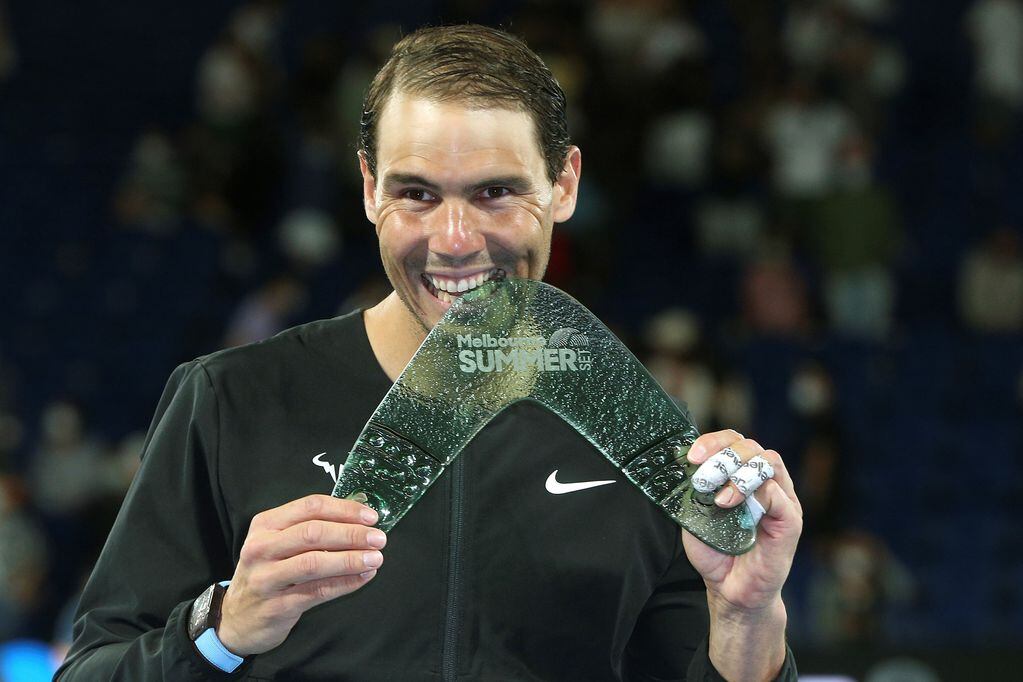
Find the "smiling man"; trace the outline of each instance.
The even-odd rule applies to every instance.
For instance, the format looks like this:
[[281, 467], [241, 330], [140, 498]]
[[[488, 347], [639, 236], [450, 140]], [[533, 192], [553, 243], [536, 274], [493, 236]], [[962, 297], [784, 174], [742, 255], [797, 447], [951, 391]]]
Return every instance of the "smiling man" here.
[[[543, 277], [554, 225], [573, 216], [582, 156], [569, 142], [563, 93], [544, 63], [517, 38], [496, 30], [472, 25], [421, 30], [401, 40], [371, 86], [365, 106], [359, 155], [366, 215], [376, 228], [384, 269], [395, 290], [372, 309], [297, 327], [259, 344], [214, 353], [177, 368], [161, 401], [143, 452], [143, 462], [82, 599], [73, 647], [57, 678], [63, 680], [295, 679], [300, 680], [746, 680], [795, 679], [795, 667], [784, 640], [786, 615], [781, 596], [802, 524], [799, 504], [779, 454], [730, 430], [702, 435], [688, 454], [696, 464], [724, 452], [736, 462], [762, 457], [776, 473], [753, 494], [764, 512], [755, 549], [740, 557], [722, 555], [679, 529], [567, 424], [537, 405], [518, 402], [483, 430], [402, 522], [387, 535], [373, 527], [377, 515], [366, 506], [309, 492], [329, 490], [343, 456], [382, 397], [454, 298], [497, 276]], [[740, 490], [726, 481], [715, 501], [723, 507], [745, 503]]]
[[533, 117], [526, 111], [450, 99], [400, 89], [381, 103], [383, 110], [376, 122], [376, 149], [360, 151], [366, 214], [376, 227], [383, 265], [395, 292], [365, 314], [370, 340], [388, 375], [396, 378], [420, 343], [456, 297], [494, 277], [508, 275], [540, 280], [547, 266], [553, 223], [567, 220], [574, 211], [581, 162], [578, 148], [565, 146], [563, 165], [552, 178], [541, 152]]

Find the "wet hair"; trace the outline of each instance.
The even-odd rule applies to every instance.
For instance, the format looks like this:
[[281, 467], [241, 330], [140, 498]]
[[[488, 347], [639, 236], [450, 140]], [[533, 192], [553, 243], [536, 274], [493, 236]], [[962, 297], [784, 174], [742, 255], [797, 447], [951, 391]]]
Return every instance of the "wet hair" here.
[[422, 28], [404, 37], [394, 45], [390, 57], [373, 79], [366, 97], [361, 118], [359, 146], [371, 173], [376, 176], [376, 149], [379, 117], [390, 98], [397, 92], [441, 102], [457, 102], [473, 107], [498, 107], [521, 111], [530, 115], [534, 123], [538, 143], [551, 182], [555, 181], [562, 169], [570, 142], [566, 117], [566, 98], [559, 84], [543, 60], [519, 38], [501, 30], [474, 24]]

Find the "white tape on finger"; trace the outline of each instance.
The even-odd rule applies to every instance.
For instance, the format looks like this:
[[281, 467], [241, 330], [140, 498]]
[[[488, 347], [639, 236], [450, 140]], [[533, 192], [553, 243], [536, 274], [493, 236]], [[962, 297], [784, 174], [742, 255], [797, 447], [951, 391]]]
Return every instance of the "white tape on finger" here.
[[751, 495], [746, 498], [745, 504], [752, 520], [752, 526], [756, 526], [764, 515], [766, 510], [757, 499], [755, 495]]
[[737, 453], [729, 446], [707, 459], [695, 472], [692, 480], [693, 486], [698, 492], [708, 493], [717, 489], [727, 481], [729, 477], [743, 466], [743, 462]]
[[765, 459], [756, 455], [730, 476], [729, 479], [743, 495], [748, 498], [766, 481], [774, 476], [773, 466]]

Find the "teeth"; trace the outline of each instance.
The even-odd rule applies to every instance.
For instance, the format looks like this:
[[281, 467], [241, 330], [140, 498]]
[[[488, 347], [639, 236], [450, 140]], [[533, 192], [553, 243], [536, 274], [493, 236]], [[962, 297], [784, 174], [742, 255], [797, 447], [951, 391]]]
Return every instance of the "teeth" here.
[[456, 297], [451, 294], [459, 294], [473, 289], [503, 273], [498, 269], [493, 269], [487, 272], [480, 273], [474, 276], [457, 280], [453, 279], [439, 278], [432, 275], [426, 275], [427, 279], [437, 291], [437, 297], [444, 302], [451, 303]]

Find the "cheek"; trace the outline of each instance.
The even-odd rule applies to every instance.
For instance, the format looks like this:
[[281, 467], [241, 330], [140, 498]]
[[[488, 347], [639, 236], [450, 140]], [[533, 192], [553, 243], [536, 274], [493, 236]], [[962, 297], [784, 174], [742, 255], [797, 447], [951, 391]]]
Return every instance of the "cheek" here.
[[422, 231], [415, 217], [406, 212], [398, 210], [390, 210], [383, 212], [376, 225], [376, 233], [381, 246], [392, 252], [404, 252], [414, 249], [422, 240]]

